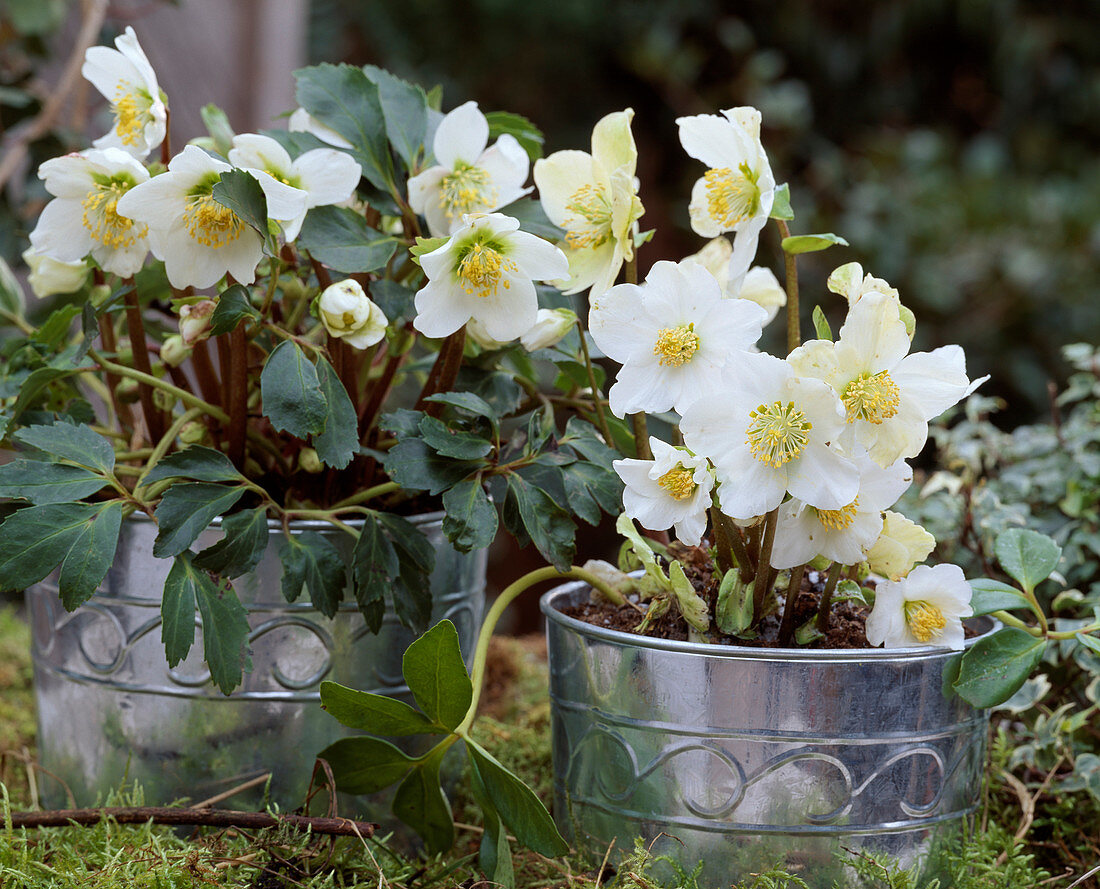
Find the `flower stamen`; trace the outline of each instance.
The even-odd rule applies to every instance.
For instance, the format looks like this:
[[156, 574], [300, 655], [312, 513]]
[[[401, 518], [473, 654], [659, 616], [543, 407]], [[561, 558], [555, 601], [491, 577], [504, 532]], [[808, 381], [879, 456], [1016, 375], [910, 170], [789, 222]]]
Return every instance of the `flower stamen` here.
[[92, 238], [107, 247], [116, 249], [130, 247], [140, 238], [146, 237], [148, 227], [143, 224], [135, 225], [134, 220], [121, 216], [117, 212], [117, 202], [130, 187], [118, 181], [112, 181], [104, 185], [98, 185], [84, 197], [81, 203], [83, 208], [82, 221]]
[[668, 471], [657, 480], [658, 485], [669, 493], [672, 498], [678, 501], [682, 501], [691, 497], [697, 486], [694, 480], [692, 470], [687, 469], [681, 464], [677, 464], [674, 468]]
[[487, 170], [460, 161], [456, 163], [455, 168], [440, 181], [439, 203], [449, 221], [456, 217], [492, 206], [496, 203], [495, 190], [490, 188], [490, 176]]
[[135, 146], [140, 144], [143, 136], [144, 127], [149, 117], [148, 110], [139, 106], [138, 97], [134, 91], [128, 87], [125, 82], [120, 81], [116, 88], [116, 96], [113, 106], [116, 122], [116, 132], [121, 141], [127, 145]]
[[220, 204], [209, 194], [197, 194], [189, 196], [183, 215], [184, 224], [189, 234], [200, 244], [207, 247], [220, 248], [240, 237], [242, 226], [241, 220], [232, 210]]
[[475, 243], [465, 253], [460, 260], [456, 270], [467, 294], [475, 294], [483, 299], [497, 294], [501, 287], [506, 290], [512, 286], [505, 273], [519, 271], [516, 263], [508, 259], [499, 251], [488, 245]]
[[941, 609], [932, 603], [923, 600], [905, 601], [904, 608], [905, 618], [913, 635], [919, 642], [926, 643], [941, 636], [946, 625], [946, 620]]
[[694, 323], [673, 328], [666, 328], [659, 331], [653, 351], [658, 358], [658, 364], [662, 366], [679, 367], [690, 361], [698, 349], [700, 344], [699, 336], [694, 332]]
[[847, 422], [851, 423], [858, 419], [864, 420], [877, 425], [897, 414], [900, 398], [899, 388], [886, 370], [874, 374], [866, 372], [850, 382], [843, 390], [842, 399], [847, 410]]
[[845, 506], [835, 510], [816, 509], [817, 517], [822, 525], [833, 530], [844, 530], [851, 526], [857, 514], [859, 500], [858, 495], [852, 502]]
[[586, 184], [577, 190], [565, 205], [566, 210], [577, 216], [565, 219], [565, 226], [568, 230], [565, 239], [569, 246], [575, 249], [599, 247], [611, 239], [612, 213], [609, 197], [605, 190], [599, 189], [590, 184]]
[[752, 453], [758, 460], [777, 468], [798, 457], [808, 444], [808, 432], [813, 428], [802, 411], [796, 408], [792, 401], [785, 405], [780, 401], [776, 401], [771, 405], [761, 404], [756, 410], [750, 412], [751, 421], [746, 431], [748, 444]]
[[756, 181], [756, 175], [745, 162], [735, 170], [728, 168], [714, 168], [706, 170], [704, 177], [708, 213], [712, 220], [724, 228], [729, 229], [754, 216], [759, 208], [760, 189]]

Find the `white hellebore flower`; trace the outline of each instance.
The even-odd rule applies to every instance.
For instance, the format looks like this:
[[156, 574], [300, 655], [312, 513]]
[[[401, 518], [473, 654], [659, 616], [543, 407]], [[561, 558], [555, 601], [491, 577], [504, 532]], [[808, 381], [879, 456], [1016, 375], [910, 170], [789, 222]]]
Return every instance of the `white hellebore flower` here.
[[22, 254], [22, 258], [30, 270], [27, 281], [36, 297], [43, 298], [56, 294], [72, 293], [80, 289], [87, 281], [91, 269], [85, 261], [65, 262], [38, 253], [33, 247], [29, 247]]
[[292, 219], [278, 219], [287, 242], [293, 241], [298, 235], [308, 210], [314, 207], [341, 203], [350, 197], [358, 184], [361, 174], [360, 166], [351, 156], [339, 150], [319, 148], [302, 153], [297, 159], [291, 160], [289, 153], [273, 138], [257, 134], [240, 134], [233, 137], [233, 147], [228, 154], [229, 161], [236, 167], [247, 170], [269, 189], [281, 183], [304, 191], [306, 195], [301, 212]]
[[[222, 174], [233, 169], [230, 165], [211, 156], [196, 146], [189, 145], [169, 163], [168, 170], [128, 192], [119, 200], [118, 213], [147, 225], [151, 232], [150, 245], [155, 256], [164, 261], [168, 279], [172, 286], [181, 289], [191, 286], [198, 288], [210, 287], [228, 272], [241, 284], [252, 284], [262, 253], [261, 236], [231, 210], [213, 199], [212, 190]], [[275, 219], [294, 219], [302, 210], [306, 194], [300, 190], [283, 184], [259, 182], [266, 195], [268, 214]]]
[[330, 285], [322, 293], [318, 302], [318, 311], [323, 324], [330, 335], [342, 339], [355, 349], [365, 349], [381, 341], [385, 336], [388, 320], [382, 309], [367, 296], [359, 282], [353, 279], [347, 279]]
[[738, 298], [749, 299], [764, 308], [768, 314], [764, 322], [765, 326], [775, 318], [780, 308], [786, 305], [787, 294], [771, 270], [760, 266], [750, 268], [741, 282], [739, 290], [730, 290], [730, 261], [734, 250], [728, 238], [721, 236], [711, 240], [698, 252], [681, 260], [695, 262], [706, 268], [717, 280], [727, 298]]
[[126, 27], [124, 34], [115, 39], [116, 50], [99, 46], [88, 48], [81, 73], [111, 104], [116, 123], [111, 131], [93, 142], [95, 148], [119, 148], [138, 158], [143, 158], [164, 140], [167, 127], [167, 107], [161, 93], [155, 73], [140, 45], [132, 27]]
[[588, 323], [594, 340], [603, 353], [623, 365], [608, 395], [612, 412], [619, 417], [638, 412], [681, 411], [695, 398], [715, 394], [723, 367], [739, 349], [747, 351], [761, 335], [765, 311], [749, 301], [724, 299], [720, 287], [712, 275], [696, 263], [655, 262], [643, 285], [619, 284], [593, 300]]
[[866, 635], [872, 646], [883, 645], [887, 648], [903, 648], [933, 645], [962, 650], [965, 637], [961, 619], [972, 615], [971, 588], [960, 567], [950, 564], [942, 564], [934, 566], [919, 566], [900, 582], [884, 581], [877, 584], [875, 604], [866, 622]]
[[551, 347], [559, 342], [576, 324], [578, 319], [576, 313], [568, 309], [538, 309], [536, 322], [520, 339], [523, 348], [530, 351]]
[[677, 119], [681, 144], [688, 155], [703, 162], [709, 168], [693, 187], [689, 210], [693, 230], [701, 236], [712, 238], [729, 231], [735, 232], [729, 277], [732, 285], [738, 288], [756, 253], [759, 234], [767, 222], [774, 200], [775, 180], [760, 139], [761, 112], [751, 106], [723, 110], [721, 115], [699, 115]]
[[688, 545], [698, 545], [706, 528], [714, 477], [706, 458], [695, 456], [686, 449], [674, 447], [656, 438], [650, 437], [650, 444], [654, 460], [622, 459], [613, 462], [613, 466], [625, 485], [623, 500], [625, 513], [649, 530], [657, 531], [675, 527], [678, 539]]
[[599, 297], [612, 286], [624, 262], [633, 259], [636, 224], [645, 211], [637, 195], [638, 183], [636, 177], [637, 151], [630, 127], [634, 112], [630, 108], [604, 116], [594, 127], [591, 142], [592, 154], [577, 150], [559, 151], [536, 161], [533, 174], [543, 208], [548, 218], [566, 232], [562, 245], [569, 259], [569, 279], [559, 283], [564, 293], [575, 293], [590, 288], [592, 297]]
[[149, 250], [147, 226], [119, 214], [118, 207], [121, 198], [135, 187], [150, 180], [148, 172], [140, 162], [127, 153], [116, 148], [107, 148], [54, 158], [43, 163], [38, 172], [48, 192], [55, 196], [44, 209], [30, 238], [33, 249], [39, 254], [63, 262], [78, 262], [90, 254], [105, 271], [124, 277], [132, 276], [140, 269]]
[[842, 444], [848, 449], [861, 444], [880, 466], [888, 466], [901, 457], [913, 457], [923, 448], [927, 435], [928, 421], [959, 401], [988, 377], [971, 383], [966, 376], [964, 352], [958, 345], [943, 346], [929, 353], [908, 354], [911, 343], [904, 323], [899, 319], [897, 302], [881, 292], [868, 292], [852, 305], [837, 341], [811, 340], [792, 352], [787, 359], [800, 375], [824, 380], [839, 394], [845, 406], [848, 425]]
[[488, 149], [489, 125], [475, 101], [468, 101], [445, 115], [437, 128], [433, 143], [436, 165], [411, 178], [408, 183], [409, 203], [413, 210], [425, 215], [432, 236], [448, 236], [462, 227], [464, 214], [489, 212], [508, 205], [532, 190], [522, 187], [528, 176], [530, 162], [526, 153], [513, 136], [505, 133]]
[[831, 510], [816, 509], [795, 498], [781, 504], [771, 558], [772, 568], [785, 569], [808, 563], [819, 555], [843, 565], [853, 565], [864, 561], [866, 550], [877, 541], [883, 526], [883, 510], [895, 503], [912, 482], [912, 470], [903, 459], [886, 468], [879, 467], [863, 453], [853, 459], [860, 471], [859, 494], [843, 508]]
[[339, 133], [311, 116], [305, 108], [298, 107], [290, 116], [287, 129], [291, 132], [307, 132], [315, 136], [321, 141], [338, 148], [350, 149], [354, 147], [352, 143]]
[[843, 407], [831, 388], [819, 380], [797, 377], [788, 362], [765, 353], [747, 354], [726, 366], [721, 387], [689, 403], [680, 425], [686, 445], [696, 454], [708, 456], [716, 469], [722, 513], [740, 521], [765, 514], [780, 505], [786, 492], [819, 510], [841, 510], [852, 502], [859, 493], [859, 470], [830, 445], [844, 428]]
[[911, 340], [915, 330], [915, 317], [911, 310], [901, 304], [898, 291], [882, 279], [864, 273], [861, 265], [857, 262], [850, 262], [835, 269], [830, 275], [827, 281], [828, 289], [846, 298], [850, 306], [869, 293], [879, 293], [892, 300], [898, 307], [899, 316], [905, 325], [908, 334]]
[[472, 319], [478, 321], [487, 336], [499, 342], [506, 342], [521, 336], [536, 323], [538, 310], [534, 280], [553, 280], [564, 276], [568, 265], [564, 254], [550, 243], [519, 229], [519, 220], [496, 213], [466, 215], [461, 228], [437, 249], [419, 258], [429, 282], [416, 294], [414, 327], [426, 336], [438, 338], [451, 335]]
[[934, 549], [936, 541], [932, 534], [900, 513], [885, 510], [882, 530], [879, 537], [868, 551], [866, 557], [870, 571], [895, 582], [908, 574], [914, 566], [924, 561]]

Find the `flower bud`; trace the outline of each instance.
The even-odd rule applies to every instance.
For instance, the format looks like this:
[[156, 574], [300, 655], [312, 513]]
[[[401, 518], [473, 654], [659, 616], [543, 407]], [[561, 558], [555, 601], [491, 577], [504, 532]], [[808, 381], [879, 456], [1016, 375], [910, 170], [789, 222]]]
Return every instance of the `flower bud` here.
[[161, 347], [160, 355], [165, 364], [172, 367], [177, 367], [185, 361], [191, 353], [191, 348], [184, 343], [182, 337], [178, 335], [172, 335], [167, 337]]
[[89, 298], [90, 304], [97, 309], [104, 305], [112, 295], [112, 289], [106, 284], [92, 286]]
[[924, 528], [898, 513], [887, 510], [884, 514], [884, 526], [879, 538], [867, 553], [867, 562], [871, 571], [894, 582], [907, 575], [915, 565], [925, 560], [935, 546], [935, 538]]
[[300, 470], [310, 474], [316, 474], [323, 471], [324, 466], [317, 452], [314, 448], [307, 447], [302, 449], [299, 453], [298, 460], [298, 467]]
[[787, 293], [779, 283], [774, 273], [769, 268], [757, 266], [750, 269], [745, 276], [738, 297], [753, 301], [765, 309], [768, 313], [765, 325], [774, 319], [780, 308], [786, 305]]
[[115, 393], [117, 398], [120, 403], [131, 404], [139, 401], [139, 385], [136, 380], [129, 378], [123, 378], [115, 388]]
[[321, 321], [330, 335], [342, 339], [355, 349], [364, 349], [381, 341], [385, 335], [388, 320], [380, 308], [367, 297], [360, 284], [353, 279], [346, 279], [330, 286], [323, 291], [318, 302], [318, 310]]
[[78, 262], [63, 262], [36, 252], [32, 247], [23, 252], [22, 257], [30, 269], [28, 283], [36, 296], [43, 298], [56, 294], [65, 294], [77, 291], [85, 284], [90, 270], [87, 264], [82, 260]]
[[176, 396], [172, 393], [158, 388], [153, 390], [152, 395], [152, 399], [155, 406], [161, 410], [169, 412], [172, 411], [176, 403]]
[[181, 338], [187, 346], [193, 346], [201, 340], [208, 338], [210, 327], [210, 318], [217, 306], [216, 301], [205, 299], [194, 303], [181, 306], [179, 326]]
[[559, 342], [577, 322], [577, 314], [569, 309], [558, 309], [554, 310], [540, 309], [537, 314], [537, 319], [535, 323], [520, 339], [522, 345], [528, 352], [552, 346]]
[[509, 343], [506, 341], [499, 341], [489, 335], [481, 322], [476, 319], [471, 318], [466, 325], [466, 333], [468, 338], [484, 349], [489, 350], [496, 350], [504, 347]]
[[180, 440], [185, 444], [198, 444], [203, 443], [208, 436], [208, 431], [206, 426], [202, 421], [196, 420], [191, 420], [184, 424], [179, 433]]

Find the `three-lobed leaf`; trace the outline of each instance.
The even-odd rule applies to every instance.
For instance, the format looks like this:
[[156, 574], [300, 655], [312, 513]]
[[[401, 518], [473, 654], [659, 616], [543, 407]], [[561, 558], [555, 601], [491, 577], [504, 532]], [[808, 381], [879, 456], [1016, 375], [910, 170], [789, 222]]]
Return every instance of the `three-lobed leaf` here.
[[214, 682], [226, 696], [242, 683], [244, 671], [252, 669], [246, 641], [250, 631], [246, 610], [240, 602], [228, 580], [222, 579], [195, 586], [197, 604], [202, 620], [204, 656]]
[[412, 643], [403, 655], [402, 666], [403, 676], [418, 705], [428, 718], [448, 729], [454, 729], [463, 722], [472, 701], [473, 687], [462, 658], [457, 631], [451, 621], [444, 619]]
[[994, 546], [996, 557], [1002, 568], [1027, 591], [1033, 591], [1036, 585], [1047, 578], [1056, 567], [1061, 557], [1061, 549], [1051, 538], [1029, 529], [1013, 528], [1001, 533], [996, 539]]
[[283, 568], [281, 587], [284, 598], [289, 602], [295, 601], [305, 586], [315, 608], [327, 617], [332, 617], [336, 612], [342, 599], [347, 580], [345, 561], [333, 543], [323, 535], [313, 531], [308, 531], [284, 537], [280, 542], [278, 552]]
[[1034, 636], [1024, 630], [1014, 627], [1004, 627], [994, 633], [981, 638], [963, 655], [958, 678], [953, 685], [958, 694], [976, 707], [993, 708], [1009, 699], [1026, 680], [1042, 658], [1047, 642], [1044, 638]]
[[195, 556], [194, 564], [204, 570], [229, 578], [234, 578], [249, 572], [258, 564], [266, 550], [268, 539], [268, 521], [265, 507], [260, 507], [228, 515], [222, 519], [221, 526], [224, 535], [222, 539]]
[[366, 517], [361, 528], [352, 556], [352, 572], [356, 600], [369, 630], [373, 633], [378, 632], [385, 612], [385, 593], [390, 588], [392, 581], [399, 573], [399, 564], [396, 550], [375, 515], [371, 514]]

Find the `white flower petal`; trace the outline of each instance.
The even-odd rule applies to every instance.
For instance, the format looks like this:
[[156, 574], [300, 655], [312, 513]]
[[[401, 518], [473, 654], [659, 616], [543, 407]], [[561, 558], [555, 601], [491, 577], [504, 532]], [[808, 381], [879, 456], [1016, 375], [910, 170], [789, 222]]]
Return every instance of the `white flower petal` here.
[[460, 162], [473, 166], [488, 144], [489, 128], [486, 118], [480, 111], [475, 101], [469, 101], [454, 109], [443, 117], [436, 131], [434, 139], [434, 153], [436, 162], [448, 169], [452, 169]]

